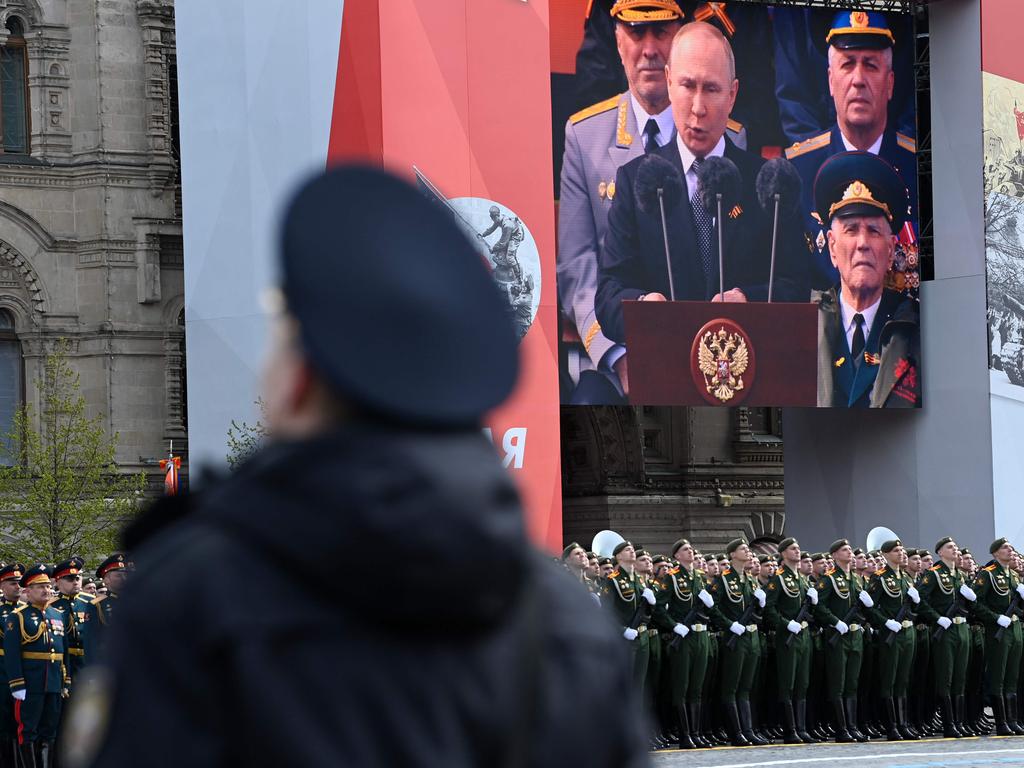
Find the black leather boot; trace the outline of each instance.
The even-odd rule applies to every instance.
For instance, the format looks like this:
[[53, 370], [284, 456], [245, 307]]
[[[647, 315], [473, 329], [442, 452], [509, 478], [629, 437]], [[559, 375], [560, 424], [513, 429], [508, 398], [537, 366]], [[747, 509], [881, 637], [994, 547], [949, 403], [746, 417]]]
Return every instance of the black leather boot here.
[[741, 731], [745, 739], [751, 744], [755, 746], [766, 746], [769, 742], [754, 733], [751, 705], [749, 700], [739, 700], [737, 704], [741, 727]]
[[678, 728], [679, 732], [678, 743], [679, 749], [695, 749], [696, 746], [690, 735], [690, 729], [688, 715], [685, 705], [680, 704], [676, 707], [678, 718]]
[[902, 741], [903, 737], [898, 727], [897, 711], [896, 702], [892, 697], [883, 699], [883, 707], [887, 717], [886, 728], [886, 736], [889, 741]]
[[955, 727], [955, 720], [953, 712], [953, 704], [950, 696], [941, 696], [939, 701], [942, 724], [942, 734], [944, 738], [960, 738], [960, 734]]
[[806, 699], [799, 699], [795, 701], [794, 708], [797, 734], [802, 741], [807, 744], [819, 743], [807, 730], [806, 723]]
[[965, 707], [965, 698], [962, 694], [953, 698], [953, 714], [954, 728], [961, 739], [972, 734], [964, 729]]
[[920, 736], [909, 726], [908, 719], [907, 701], [906, 697], [899, 697], [896, 701], [898, 719], [897, 722], [897, 727], [904, 740], [919, 740]]
[[859, 730], [857, 724], [858, 720], [857, 711], [857, 705], [858, 701], [856, 697], [848, 697], [843, 702], [848, 733], [856, 742], [867, 742], [869, 739], [868, 735]]
[[780, 703], [784, 725], [783, 739], [785, 744], [801, 744], [804, 742], [797, 733], [794, 709], [792, 701], [787, 700]]
[[996, 723], [996, 736], [1008, 736], [1015, 735], [1014, 731], [1008, 727], [1006, 719], [1005, 701], [1002, 695], [992, 695], [992, 707]]
[[837, 743], [851, 743], [855, 740], [848, 728], [843, 702], [841, 698], [837, 698], [833, 700], [833, 705], [835, 720], [835, 739]]
[[690, 724], [690, 737], [696, 748], [709, 748], [713, 746], [704, 736], [701, 731], [702, 713], [700, 702], [686, 704], [688, 716], [688, 720]]
[[1018, 697], [1016, 693], [1006, 694], [1007, 726], [1017, 735], [1024, 735], [1024, 729], [1021, 725], [1018, 718]]
[[724, 704], [724, 707], [729, 725], [732, 746], [752, 746], [742, 733], [741, 724], [738, 707], [736, 701], [731, 701]]

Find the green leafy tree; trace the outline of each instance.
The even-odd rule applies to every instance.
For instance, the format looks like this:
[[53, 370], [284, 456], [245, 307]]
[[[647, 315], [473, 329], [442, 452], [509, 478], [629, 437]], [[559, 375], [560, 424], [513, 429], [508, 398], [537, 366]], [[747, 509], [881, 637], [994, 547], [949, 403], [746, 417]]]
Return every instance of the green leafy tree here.
[[232, 420], [227, 433], [227, 443], [228, 451], [226, 459], [230, 469], [234, 471], [261, 448], [267, 435], [267, 430], [261, 419], [265, 413], [265, 405], [261, 398], [254, 401], [262, 417], [253, 424]]
[[6, 437], [4, 452], [12, 465], [0, 469], [0, 504], [5, 512], [6, 534], [0, 546], [0, 555], [7, 560], [55, 562], [77, 554], [88, 558], [109, 554], [115, 547], [118, 530], [139, 508], [145, 486], [145, 475], [120, 473], [114, 462], [118, 436], [105, 433], [102, 416], [87, 417], [85, 399], [80, 393], [80, 378], [68, 363], [68, 341], [61, 339], [45, 360], [44, 375], [37, 383], [41, 413], [38, 419], [29, 404], [17, 411], [12, 431]]

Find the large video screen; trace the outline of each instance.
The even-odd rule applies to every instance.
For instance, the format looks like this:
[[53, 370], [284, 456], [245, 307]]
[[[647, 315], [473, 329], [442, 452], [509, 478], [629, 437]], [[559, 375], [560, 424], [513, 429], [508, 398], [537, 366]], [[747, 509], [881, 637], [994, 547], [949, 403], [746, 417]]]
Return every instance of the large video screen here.
[[[922, 403], [919, 307], [920, 276], [913, 21], [910, 16], [870, 11], [772, 7], [760, 4], [661, 0], [571, 0], [552, 7], [552, 109], [558, 228], [557, 279], [560, 319], [560, 397], [563, 404], [715, 405], [920, 408]], [[511, 304], [518, 274], [515, 241], [496, 232], [487, 245], [493, 264], [508, 274]]]

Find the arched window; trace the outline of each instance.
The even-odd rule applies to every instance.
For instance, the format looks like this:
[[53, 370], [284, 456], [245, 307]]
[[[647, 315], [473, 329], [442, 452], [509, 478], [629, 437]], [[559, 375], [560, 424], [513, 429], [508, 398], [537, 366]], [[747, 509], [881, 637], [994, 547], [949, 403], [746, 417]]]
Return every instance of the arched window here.
[[[7, 310], [0, 310], [0, 439], [6, 447], [6, 439], [13, 429], [16, 413], [23, 403], [24, 395], [23, 362], [21, 345], [15, 333], [14, 316]], [[0, 464], [8, 465], [13, 462], [4, 450], [0, 455]]]
[[7, 43], [0, 47], [0, 146], [4, 154], [29, 154], [29, 111], [28, 107], [27, 56], [25, 37], [25, 27], [22, 20], [16, 16], [10, 16], [6, 23]]

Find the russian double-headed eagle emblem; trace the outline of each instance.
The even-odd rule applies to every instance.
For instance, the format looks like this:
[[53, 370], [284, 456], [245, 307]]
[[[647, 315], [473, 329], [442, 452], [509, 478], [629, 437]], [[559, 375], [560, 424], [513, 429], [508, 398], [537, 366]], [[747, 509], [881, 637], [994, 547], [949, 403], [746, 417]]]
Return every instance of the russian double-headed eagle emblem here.
[[708, 330], [700, 338], [698, 345], [698, 364], [707, 392], [723, 403], [732, 400], [736, 394], [744, 389], [743, 375], [747, 370], [749, 362], [749, 352], [747, 342], [743, 335], [734, 331], [730, 332], [723, 326], [717, 330]]

